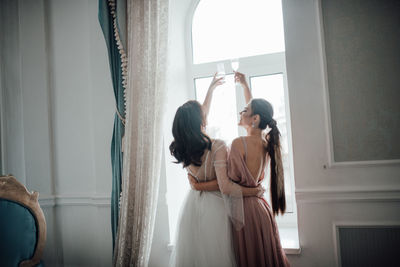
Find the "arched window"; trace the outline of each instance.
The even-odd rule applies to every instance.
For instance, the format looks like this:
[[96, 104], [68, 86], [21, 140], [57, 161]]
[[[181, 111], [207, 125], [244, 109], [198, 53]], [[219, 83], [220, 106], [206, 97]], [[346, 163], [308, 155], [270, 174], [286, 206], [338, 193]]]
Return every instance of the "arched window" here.
[[284, 51], [284, 42], [283, 23], [281, 5], [281, 1], [267, 0], [200, 0], [193, 16], [192, 29], [193, 64], [198, 64], [235, 58], [240, 58], [280, 52]]
[[[298, 246], [296, 205], [294, 195], [294, 185], [290, 123], [290, 117], [286, 77], [284, 36], [281, 0], [200, 0], [193, 14], [191, 31], [188, 32], [187, 54], [192, 60], [191, 70], [193, 90], [196, 98], [200, 103], [204, 100], [206, 92], [215, 72], [224, 72], [226, 83], [215, 90], [208, 119], [207, 132], [212, 137], [226, 140], [228, 144], [235, 138], [246, 133], [242, 128], [238, 128], [238, 112], [246, 105], [242, 89], [239, 85], [235, 85], [233, 80], [232, 59], [239, 59], [239, 71], [246, 74], [254, 98], [264, 98], [271, 102], [274, 108], [274, 116], [282, 133], [282, 139], [287, 207], [287, 213], [283, 216], [277, 217], [277, 222], [281, 232], [283, 247], [294, 247]], [[174, 236], [179, 207], [173, 207], [174, 211], [169, 210], [171, 238]], [[167, 194], [169, 206], [177, 206], [184, 201], [170, 191]], [[265, 179], [265, 188], [269, 188], [269, 179]], [[173, 188], [177, 185], [167, 187]]]

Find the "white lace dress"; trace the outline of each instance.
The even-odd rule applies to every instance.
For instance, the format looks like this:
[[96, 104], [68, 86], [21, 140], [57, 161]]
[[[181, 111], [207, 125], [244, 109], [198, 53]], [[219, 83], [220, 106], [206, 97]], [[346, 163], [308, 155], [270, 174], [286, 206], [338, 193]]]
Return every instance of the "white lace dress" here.
[[[228, 216], [229, 210], [227, 209], [221, 193], [217, 191], [210, 192], [190, 190], [187, 195], [180, 213], [180, 217], [178, 222], [175, 240], [175, 244], [171, 259], [170, 266], [183, 267], [229, 267], [236, 266], [235, 256], [233, 250], [231, 223]], [[220, 140], [214, 140], [211, 151], [207, 151], [203, 157], [203, 164], [195, 171], [194, 166], [190, 166], [186, 169], [199, 181], [209, 181], [214, 179], [218, 179], [218, 183], [221, 190], [225, 193], [232, 193], [236, 190], [235, 194], [239, 194], [240, 188], [236, 186], [227, 178], [226, 164], [227, 148], [224, 142]]]

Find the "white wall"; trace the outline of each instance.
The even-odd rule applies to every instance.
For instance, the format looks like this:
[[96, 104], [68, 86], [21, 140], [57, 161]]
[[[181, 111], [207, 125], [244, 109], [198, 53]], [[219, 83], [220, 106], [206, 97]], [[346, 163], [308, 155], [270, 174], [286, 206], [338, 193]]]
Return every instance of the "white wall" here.
[[335, 243], [334, 226], [337, 223], [360, 225], [400, 225], [399, 201], [400, 197], [400, 168], [399, 164], [388, 165], [384, 164], [369, 165], [357, 164], [333, 164], [330, 139], [328, 98], [324, 64], [322, 40], [319, 13], [319, 0], [283, 0], [283, 4], [286, 50], [287, 71], [292, 127], [294, 158], [294, 170], [296, 181], [296, 196], [298, 207], [298, 218], [300, 241], [302, 252], [299, 256], [289, 256], [293, 266], [336, 266], [337, 259]]
[[[7, 38], [1, 38], [2, 47], [0, 64], [2, 65], [2, 101], [1, 105], [3, 112], [2, 111], [3, 141], [4, 163], [6, 167], [5, 172], [11, 172], [18, 177], [21, 181], [26, 182], [24, 162], [25, 160], [24, 153], [22, 109], [22, 93], [20, 72], [21, 64], [21, 58], [19, 48], [18, 3], [15, 1], [2, 1], [1, 18], [5, 22], [10, 22], [7, 24], [2, 22], [0, 26], [2, 29], [2, 36], [7, 36]], [[5, 144], [8, 144], [8, 150]], [[9, 25], [9, 28], [4, 26]]]
[[2, 110], [4, 130], [5, 172], [12, 173], [31, 190], [40, 192], [40, 201], [46, 217], [48, 234], [44, 258], [46, 266], [110, 266], [112, 253], [110, 216], [111, 169], [110, 150], [114, 113], [114, 101], [105, 42], [97, 18], [98, 0], [77, 1], [48, 0], [35, 1], [21, 0], [19, 1], [2, 1], [1, 25], [5, 38], [1, 38], [2, 90]]

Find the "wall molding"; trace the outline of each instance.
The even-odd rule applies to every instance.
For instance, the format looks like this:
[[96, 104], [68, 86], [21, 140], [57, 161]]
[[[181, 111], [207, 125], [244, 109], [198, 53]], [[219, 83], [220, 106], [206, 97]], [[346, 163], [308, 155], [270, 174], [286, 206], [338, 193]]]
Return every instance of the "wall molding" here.
[[[400, 202], [400, 188], [366, 189], [349, 189], [345, 188], [341, 189], [331, 189], [321, 187], [323, 188], [303, 189], [296, 189], [295, 193], [296, 197], [296, 201], [298, 204], [307, 203], [314, 203], [353, 202]], [[86, 206], [107, 207], [111, 205], [111, 197], [103, 194], [96, 194], [92, 195], [88, 194], [63, 194], [59, 195], [44, 195], [39, 197], [39, 202], [42, 207], [67, 206]]]
[[107, 195], [94, 195], [82, 194], [70, 195], [67, 194], [63, 195], [45, 195], [39, 197], [39, 203], [41, 206], [43, 208], [59, 206], [90, 206], [103, 207], [107, 207], [111, 205], [111, 197]]
[[335, 190], [323, 188], [317, 188], [315, 189], [297, 189], [295, 193], [296, 195], [296, 201], [298, 204], [305, 203], [320, 203], [343, 202], [396, 202], [400, 201], [400, 188], [392, 189], [362, 189], [364, 190], [356, 189], [335, 189]]
[[331, 161], [327, 164], [330, 168], [351, 167], [375, 167], [379, 165], [381, 166], [394, 165], [400, 165], [400, 159], [394, 159], [392, 160], [382, 160], [362, 161], [355, 161], [339, 162]]
[[326, 139], [326, 144], [328, 160], [327, 167], [330, 168], [360, 167], [376, 166], [380, 165], [384, 166], [389, 165], [400, 165], [400, 159], [380, 160], [373, 160], [351, 161], [336, 162], [334, 158], [333, 138], [332, 129], [332, 122], [330, 105], [329, 92], [327, 65], [325, 46], [325, 35], [324, 31], [322, 9], [321, 0], [315, 1], [316, 9], [316, 17], [317, 19], [316, 24], [318, 29], [320, 62], [321, 68], [322, 81], [323, 101], [324, 110]]
[[400, 225], [400, 221], [333, 221], [332, 224], [333, 243], [334, 247], [335, 262], [337, 267], [341, 267], [341, 256], [340, 252], [339, 233], [339, 228], [344, 227], [399, 227]]

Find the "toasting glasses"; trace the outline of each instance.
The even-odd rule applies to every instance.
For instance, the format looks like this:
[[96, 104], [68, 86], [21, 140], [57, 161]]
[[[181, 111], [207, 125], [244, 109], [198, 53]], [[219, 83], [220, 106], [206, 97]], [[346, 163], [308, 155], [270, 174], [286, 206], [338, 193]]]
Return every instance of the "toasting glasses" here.
[[[233, 71], [236, 72], [238, 70], [239, 66], [239, 60], [238, 58], [234, 58], [232, 59], [231, 60], [231, 66]], [[235, 82], [235, 86], [237, 84], [236, 80]]]
[[[225, 70], [224, 63], [218, 63], [217, 66], [217, 76], [215, 77], [219, 78], [224, 77], [224, 79], [226, 74]], [[239, 66], [239, 60], [238, 58], [234, 58], [232, 59], [231, 60], [231, 66], [233, 71], [236, 72], [238, 70]]]
[[239, 60], [238, 58], [234, 58], [232, 59], [231, 60], [231, 66], [234, 72], [236, 72], [238, 70], [239, 66]]
[[217, 66], [217, 73], [216, 77], [219, 78], [223, 78], [221, 77], [225, 78], [225, 70], [224, 63], [218, 63]]

